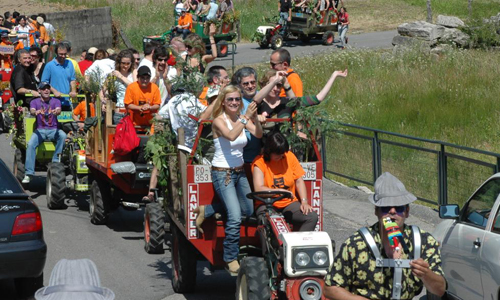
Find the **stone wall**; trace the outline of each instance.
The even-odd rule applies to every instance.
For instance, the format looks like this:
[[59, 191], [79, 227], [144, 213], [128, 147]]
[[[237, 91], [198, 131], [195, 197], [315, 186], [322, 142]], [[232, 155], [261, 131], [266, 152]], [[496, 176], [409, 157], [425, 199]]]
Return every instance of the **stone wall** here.
[[48, 13], [47, 14], [48, 22], [52, 24], [56, 29], [62, 30], [65, 40], [69, 40], [72, 44], [72, 51], [74, 55], [79, 54], [82, 50], [94, 47], [106, 49], [112, 47], [113, 36], [112, 31], [111, 7], [105, 7], [103, 8], [87, 9], [82, 10]]

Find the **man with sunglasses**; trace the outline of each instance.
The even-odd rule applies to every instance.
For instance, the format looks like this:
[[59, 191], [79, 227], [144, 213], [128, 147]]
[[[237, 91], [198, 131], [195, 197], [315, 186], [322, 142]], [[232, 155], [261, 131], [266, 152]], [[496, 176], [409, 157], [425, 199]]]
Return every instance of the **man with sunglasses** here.
[[[303, 97], [303, 85], [302, 81], [299, 76], [291, 67], [291, 56], [288, 50], [281, 48], [280, 49], [274, 50], [271, 55], [270, 60], [271, 69], [278, 71], [287, 71], [287, 79], [290, 85], [290, 87], [293, 91], [296, 97]], [[279, 96], [282, 97], [286, 97], [286, 91], [283, 87]]]
[[160, 107], [163, 107], [167, 103], [170, 98], [170, 81], [177, 75], [177, 71], [175, 68], [168, 65], [167, 62], [169, 58], [169, 54], [165, 47], [159, 47], [155, 49], [153, 59], [153, 65], [155, 69], [154, 76], [151, 81], [151, 82], [156, 84], [160, 90], [161, 103]]
[[59, 124], [57, 117], [61, 112], [61, 103], [58, 99], [50, 97], [51, 91], [51, 85], [47, 82], [41, 82], [38, 86], [38, 92], [40, 97], [32, 100], [30, 103], [30, 112], [36, 119], [36, 128], [31, 137], [27, 145], [25, 166], [26, 170], [25, 176], [21, 183], [28, 184], [30, 181], [31, 177], [35, 175], [35, 164], [36, 150], [39, 145], [45, 141], [56, 141], [56, 147], [53, 155], [52, 162], [59, 162], [59, 156], [63, 148], [66, 135], [62, 130], [57, 128]]
[[[446, 283], [441, 265], [441, 259], [438, 243], [431, 234], [421, 230], [415, 226], [405, 225], [405, 221], [409, 214], [410, 208], [409, 204], [417, 199], [413, 194], [409, 193], [401, 182], [390, 173], [386, 172], [375, 181], [375, 193], [369, 197], [369, 201], [375, 205], [375, 214], [379, 221], [368, 228], [362, 228], [343, 243], [339, 253], [328, 271], [325, 281], [324, 295], [329, 299], [412, 299], [420, 293], [424, 287], [431, 293], [440, 297], [445, 293]], [[395, 247], [396, 243], [390, 241], [383, 222], [388, 218], [398, 226], [402, 235], [399, 239], [399, 247]]]

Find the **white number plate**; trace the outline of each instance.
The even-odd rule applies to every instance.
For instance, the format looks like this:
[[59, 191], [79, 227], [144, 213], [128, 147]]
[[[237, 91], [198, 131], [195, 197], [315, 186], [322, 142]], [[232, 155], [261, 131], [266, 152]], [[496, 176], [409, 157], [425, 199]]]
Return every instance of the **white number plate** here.
[[305, 172], [305, 174], [303, 177], [303, 179], [307, 181], [307, 180], [310, 181], [316, 180], [316, 163], [301, 163], [301, 165]]
[[209, 166], [203, 165], [195, 165], [194, 168], [194, 183], [203, 183], [212, 182], [211, 175], [211, 171]]

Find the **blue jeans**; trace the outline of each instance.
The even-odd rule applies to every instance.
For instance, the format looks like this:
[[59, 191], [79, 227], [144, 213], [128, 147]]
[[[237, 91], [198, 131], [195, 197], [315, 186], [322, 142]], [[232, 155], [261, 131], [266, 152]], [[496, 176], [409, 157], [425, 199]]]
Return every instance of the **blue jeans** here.
[[66, 133], [64, 131], [56, 129], [36, 129], [33, 133], [28, 143], [26, 154], [26, 158], [25, 167], [26, 168], [25, 175], [34, 175], [36, 153], [36, 149], [39, 145], [45, 141], [55, 141], [57, 142], [55, 151], [52, 158], [52, 162], [59, 162], [59, 155], [62, 151], [66, 137]]
[[286, 32], [288, 23], [289, 13], [287, 12], [280, 12], [280, 16], [279, 23], [280, 25], [281, 23], [282, 27], [280, 34], [284, 35]]
[[[242, 215], [249, 216], [253, 214], [253, 201], [247, 198], [246, 195], [251, 192], [250, 186], [246, 176], [245, 171], [238, 172], [230, 171], [230, 181], [226, 183], [227, 175], [227, 171], [218, 171], [212, 170], [212, 179], [214, 188], [225, 208], [227, 215], [227, 219], [225, 231], [225, 238], [223, 244], [224, 253], [223, 258], [225, 262], [230, 262], [237, 259], [239, 251], [240, 228]], [[209, 217], [213, 215], [217, 209], [217, 205], [207, 205], [205, 209], [205, 217]]]
[[339, 30], [340, 39], [342, 47], [345, 47], [346, 36], [348, 29], [349, 26], [347, 25], [341, 25], [340, 24], [338, 32]]
[[182, 34], [183, 39], [186, 39], [187, 35], [188, 35], [192, 32], [188, 29], [177, 28], [177, 32], [178, 34]]

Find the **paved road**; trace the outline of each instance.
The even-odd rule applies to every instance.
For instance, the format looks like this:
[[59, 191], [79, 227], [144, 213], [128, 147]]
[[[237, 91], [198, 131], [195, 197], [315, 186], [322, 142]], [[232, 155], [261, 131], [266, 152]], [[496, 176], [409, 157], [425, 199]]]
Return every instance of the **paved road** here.
[[[387, 49], [392, 48], [392, 38], [397, 34], [397, 30], [389, 31], [366, 33], [355, 35], [349, 35], [349, 47], [356, 49], [368, 48], [373, 49]], [[292, 41], [288, 42], [283, 46], [292, 54], [292, 60], [300, 56], [313, 55], [325, 52], [338, 51], [343, 51], [339, 49], [340, 42], [337, 36], [333, 45], [329, 46], [322, 45], [320, 40], [313, 40], [308, 44], [304, 44], [299, 41]], [[249, 43], [245, 44], [238, 44], [235, 56], [234, 57], [236, 66], [241, 65], [246, 65], [264, 62], [268, 62], [272, 49], [260, 49], [257, 43]], [[231, 56], [218, 59], [210, 64], [222, 65], [229, 69], [232, 63]]]
[[[96, 263], [101, 277], [102, 285], [110, 288], [116, 293], [116, 299], [124, 300], [225, 299], [234, 299], [235, 287], [235, 278], [222, 271], [211, 272], [206, 263], [198, 263], [198, 288], [195, 294], [175, 295], [171, 287], [171, 260], [167, 245], [165, 255], [148, 255], [143, 249], [143, 211], [128, 211], [120, 209], [111, 216], [107, 226], [95, 226], [90, 223], [88, 213], [88, 196], [80, 195], [69, 195], [67, 200], [68, 210], [51, 211], [47, 208], [45, 194], [45, 174], [40, 172], [30, 185], [30, 194], [41, 210], [46, 241], [48, 245], [48, 257], [45, 269], [45, 285], [48, 284], [50, 273], [57, 261], [63, 258], [73, 259], [80, 258], [90, 258]], [[330, 235], [339, 244], [361, 226], [369, 225], [374, 222], [373, 208], [366, 200], [367, 195], [360, 191], [340, 186], [325, 180], [323, 196], [325, 208], [324, 218], [325, 229]], [[256, 45], [243, 45], [238, 48], [240, 63], [248, 63], [268, 60], [270, 51], [252, 50]], [[412, 208], [418, 217], [411, 217], [410, 222], [419, 225], [424, 229], [431, 231], [436, 221], [435, 214], [424, 208]], [[3, 133], [0, 137], [0, 156], [8, 165], [12, 165], [13, 151]], [[15, 300], [11, 281], [0, 281], [0, 299]], [[321, 45], [302, 47], [290, 47], [294, 56], [306, 52], [321, 51], [325, 49]], [[352, 36], [350, 42], [361, 47], [371, 44], [364, 41], [377, 32], [364, 36]], [[377, 43], [382, 38], [376, 38], [372, 42], [373, 47], [388, 47], [387, 40], [385, 46]], [[259, 51], [259, 55], [244, 55], [245, 51]], [[390, 35], [395, 33], [381, 33], [381, 36]]]

